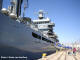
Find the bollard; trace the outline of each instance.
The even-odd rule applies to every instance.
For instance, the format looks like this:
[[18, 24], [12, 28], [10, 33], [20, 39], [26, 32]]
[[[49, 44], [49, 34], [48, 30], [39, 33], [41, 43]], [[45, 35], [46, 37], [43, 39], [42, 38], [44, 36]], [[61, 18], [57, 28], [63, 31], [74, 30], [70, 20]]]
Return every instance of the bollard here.
[[47, 59], [46, 55], [48, 54], [44, 53], [42, 55], [42, 60], [47, 60]]
[[56, 50], [56, 55], [58, 52], [58, 50]]
[[62, 49], [59, 50], [62, 51]]

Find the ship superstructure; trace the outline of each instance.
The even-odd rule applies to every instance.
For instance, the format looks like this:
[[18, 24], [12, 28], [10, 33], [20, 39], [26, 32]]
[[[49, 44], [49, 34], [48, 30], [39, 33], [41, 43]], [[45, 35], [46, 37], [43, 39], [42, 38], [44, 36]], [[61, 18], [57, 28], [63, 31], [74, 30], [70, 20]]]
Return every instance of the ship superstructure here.
[[45, 36], [54, 40], [56, 40], [57, 43], [58, 41], [57, 36], [53, 30], [53, 27], [55, 27], [55, 24], [51, 22], [52, 21], [48, 18], [46, 18], [45, 19], [44, 14], [47, 13], [42, 10], [39, 10], [38, 15], [39, 13], [38, 19], [37, 20], [33, 20], [33, 22], [36, 26]]
[[[0, 52], [0, 56], [27, 56], [28, 60], [35, 60], [41, 57], [42, 53], [44, 53], [44, 52], [48, 54], [46, 55], [48, 55], [56, 51], [56, 46], [55, 48], [54, 44], [56, 41], [56, 39], [53, 39], [45, 35], [44, 35], [43, 31], [40, 30], [36, 25], [37, 24], [32, 23], [34, 22], [30, 20], [32, 19], [28, 17], [21, 17], [21, 6], [24, 0], [8, 0], [10, 1], [10, 5], [6, 8], [2, 7], [4, 8], [1, 7], [2, 5], [2, 1], [3, 1], [5, 0], [0, 0]], [[49, 19], [47, 19], [48, 21], [49, 23]], [[42, 19], [41, 17], [40, 19]], [[24, 13], [23, 14], [24, 16]]]

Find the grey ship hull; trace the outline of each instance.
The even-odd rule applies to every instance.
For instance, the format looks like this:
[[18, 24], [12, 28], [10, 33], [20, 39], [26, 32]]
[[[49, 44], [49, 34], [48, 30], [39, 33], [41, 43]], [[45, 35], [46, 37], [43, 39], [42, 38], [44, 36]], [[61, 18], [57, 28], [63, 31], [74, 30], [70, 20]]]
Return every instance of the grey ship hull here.
[[18, 21], [13, 20], [9, 17], [1, 13], [0, 14], [0, 56], [27, 56], [28, 58], [28, 60], [30, 60], [35, 59], [33, 60], [40, 58], [42, 54], [42, 53], [47, 52], [45, 53], [50, 54], [54, 52], [55, 52], [56, 48], [44, 48], [48, 46], [51, 47], [51, 44], [41, 40], [37, 39], [32, 36], [32, 32], [37, 33], [35, 34], [40, 34], [40, 33], [35, 31], [35, 30], [32, 29], [28, 26], [22, 23], [16, 22]]

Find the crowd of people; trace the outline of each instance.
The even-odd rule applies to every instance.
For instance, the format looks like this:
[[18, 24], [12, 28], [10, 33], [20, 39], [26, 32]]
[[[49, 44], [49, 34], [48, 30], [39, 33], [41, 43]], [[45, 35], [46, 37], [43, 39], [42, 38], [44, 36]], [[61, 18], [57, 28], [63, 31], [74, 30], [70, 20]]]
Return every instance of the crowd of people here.
[[80, 48], [74, 48], [76, 47], [72, 48], [69, 52], [68, 50], [68, 54], [71, 54], [76, 55], [76, 52], [79, 52], [80, 54]]

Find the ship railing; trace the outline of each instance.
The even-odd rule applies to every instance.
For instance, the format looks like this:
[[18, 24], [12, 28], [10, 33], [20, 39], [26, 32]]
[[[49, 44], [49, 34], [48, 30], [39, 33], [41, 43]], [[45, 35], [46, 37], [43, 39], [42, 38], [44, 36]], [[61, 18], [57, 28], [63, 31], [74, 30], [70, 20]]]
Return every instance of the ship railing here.
[[36, 31], [38, 31], [38, 28], [31, 22], [25, 21], [27, 22], [23, 21], [24, 20], [20, 18], [19, 17], [16, 21], [20, 23], [22, 23], [28, 26], [32, 29]]
[[33, 30], [38, 31], [38, 29], [34, 24], [30, 24], [30, 26]]

